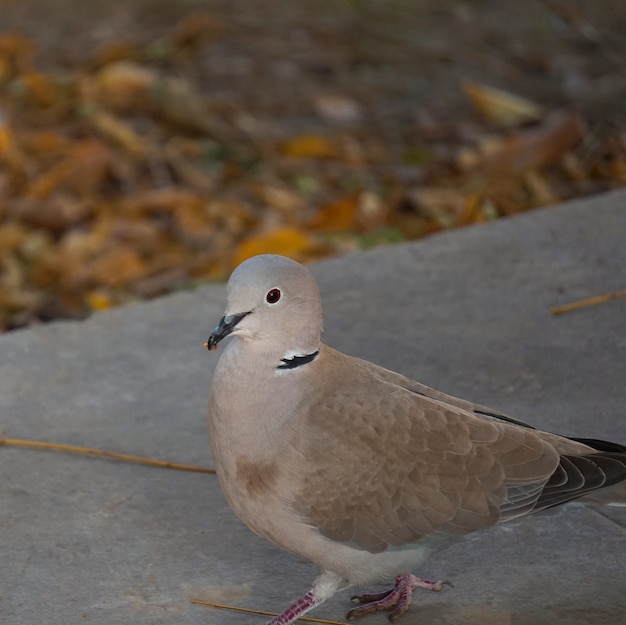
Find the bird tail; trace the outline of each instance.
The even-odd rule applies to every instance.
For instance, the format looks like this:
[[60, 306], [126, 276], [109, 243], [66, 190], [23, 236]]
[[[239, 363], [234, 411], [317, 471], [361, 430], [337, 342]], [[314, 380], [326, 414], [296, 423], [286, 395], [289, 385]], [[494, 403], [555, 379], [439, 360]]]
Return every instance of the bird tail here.
[[[626, 508], [626, 475], [621, 480], [618, 478], [611, 484], [607, 483], [601, 488], [592, 492], [584, 498], [585, 503], [600, 505], [606, 505]], [[594, 438], [572, 438], [577, 442], [593, 448], [602, 453], [614, 454], [618, 454], [617, 460], [622, 462], [625, 466], [626, 472], [626, 446], [601, 440]]]
[[[559, 465], [544, 488], [535, 506], [536, 510], [554, 506], [587, 495], [591, 492], [618, 484], [626, 480], [626, 446], [616, 443], [596, 439], [580, 438], [571, 438], [576, 442], [581, 443], [591, 448], [589, 452], [578, 455], [562, 454]], [[622, 498], [618, 491], [614, 491], [615, 496]]]

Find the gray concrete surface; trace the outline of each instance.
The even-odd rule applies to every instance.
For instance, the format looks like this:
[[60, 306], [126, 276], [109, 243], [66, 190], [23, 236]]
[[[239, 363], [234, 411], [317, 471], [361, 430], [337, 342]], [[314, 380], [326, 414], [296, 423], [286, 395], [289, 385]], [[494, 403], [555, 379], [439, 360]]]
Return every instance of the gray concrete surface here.
[[[399, 370], [440, 389], [485, 403], [544, 428], [572, 435], [602, 437], [626, 443], [626, 299], [556, 317], [550, 316], [549, 307], [585, 297], [626, 288], [626, 193], [618, 192], [424, 240], [342, 258], [315, 265], [325, 304], [325, 341], [337, 348]], [[0, 624], [5, 625], [264, 624], [265, 618], [225, 612], [190, 604], [192, 598], [278, 611], [310, 587], [315, 567], [272, 546], [249, 532], [230, 512], [213, 476], [178, 472], [60, 453], [0, 447]], [[223, 311], [225, 288], [210, 286], [190, 292], [102, 313], [83, 323], [60, 323], [0, 336], [0, 436], [64, 442], [195, 464], [211, 465], [205, 428], [205, 405], [209, 381], [219, 354], [206, 352], [201, 346]], [[577, 503], [474, 537], [432, 558], [419, 573], [427, 577], [452, 579], [456, 588], [440, 594], [418, 593], [404, 625], [563, 625], [571, 623], [622, 624], [626, 608], [626, 509], [591, 507]], [[310, 615], [342, 620], [349, 605], [349, 592], [341, 593]], [[381, 625], [387, 619], [379, 614], [362, 622]]]

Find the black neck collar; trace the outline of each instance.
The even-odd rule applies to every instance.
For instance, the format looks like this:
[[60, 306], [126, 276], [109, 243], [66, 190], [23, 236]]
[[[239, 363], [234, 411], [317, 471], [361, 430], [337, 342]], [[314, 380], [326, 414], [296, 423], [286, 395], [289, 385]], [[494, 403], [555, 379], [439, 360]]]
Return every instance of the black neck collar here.
[[282, 358], [281, 363], [277, 368], [281, 370], [292, 369], [296, 368], [309, 363], [313, 361], [319, 354], [319, 350], [314, 352], [306, 355], [295, 355], [291, 357], [287, 358]]

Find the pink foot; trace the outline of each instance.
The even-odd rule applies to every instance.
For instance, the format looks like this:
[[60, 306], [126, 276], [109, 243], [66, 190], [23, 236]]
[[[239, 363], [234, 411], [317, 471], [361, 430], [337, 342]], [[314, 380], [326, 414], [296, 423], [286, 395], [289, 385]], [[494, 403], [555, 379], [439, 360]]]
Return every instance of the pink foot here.
[[352, 600], [362, 604], [350, 610], [347, 615], [347, 619], [358, 618], [381, 611], [389, 611], [389, 621], [396, 623], [410, 608], [413, 589], [420, 588], [438, 592], [446, 585], [452, 587], [452, 583], [446, 580], [430, 581], [421, 579], [411, 574], [397, 576], [394, 587], [390, 590], [378, 593], [359, 595], [352, 597]]

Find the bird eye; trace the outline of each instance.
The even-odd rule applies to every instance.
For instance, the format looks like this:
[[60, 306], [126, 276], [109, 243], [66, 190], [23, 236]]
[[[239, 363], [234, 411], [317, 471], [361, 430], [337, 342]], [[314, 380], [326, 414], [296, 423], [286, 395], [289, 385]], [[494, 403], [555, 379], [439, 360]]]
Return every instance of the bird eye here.
[[266, 295], [266, 299], [267, 303], [272, 304], [273, 304], [279, 301], [281, 297], [281, 292], [279, 289], [275, 288], [269, 291]]

